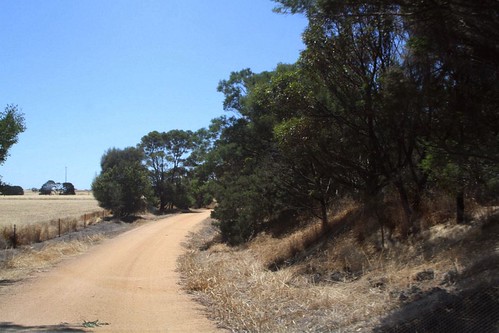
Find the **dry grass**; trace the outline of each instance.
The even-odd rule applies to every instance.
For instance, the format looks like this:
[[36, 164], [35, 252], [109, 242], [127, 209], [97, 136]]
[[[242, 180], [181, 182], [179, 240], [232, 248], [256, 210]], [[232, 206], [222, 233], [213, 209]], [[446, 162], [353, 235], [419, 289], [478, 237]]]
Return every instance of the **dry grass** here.
[[387, 296], [372, 288], [365, 281], [354, 284], [325, 284], [315, 283], [304, 273], [301, 265], [293, 266], [275, 271], [269, 271], [256, 253], [261, 247], [263, 253], [268, 253], [268, 245], [262, 238], [245, 249], [232, 249], [219, 245], [207, 251], [192, 250], [179, 261], [180, 269], [186, 277], [185, 286], [187, 290], [194, 293], [210, 306], [214, 317], [232, 330], [238, 332], [315, 332], [334, 331], [367, 319], [378, 313], [387, 309]]
[[35, 272], [41, 271], [50, 267], [67, 257], [76, 255], [85, 252], [90, 246], [100, 242], [105, 238], [101, 233], [84, 238], [83, 240], [74, 240], [67, 242], [50, 242], [38, 250], [31, 247], [24, 247], [21, 251], [7, 250], [0, 252], [0, 281], [16, 281], [24, 278]]
[[27, 191], [24, 196], [0, 196], [0, 211], [2, 211], [0, 218], [0, 250], [14, 245], [14, 225], [15, 229], [16, 245], [27, 245], [42, 242], [96, 223], [97, 223], [108, 213], [98, 206], [98, 203], [90, 192], [82, 191], [73, 196], [63, 196], [59, 195], [43, 196]]
[[2, 249], [14, 246], [30, 245], [30, 244], [43, 242], [71, 232], [79, 230], [102, 221], [102, 218], [108, 214], [104, 211], [99, 211], [97, 212], [84, 214], [78, 217], [66, 218], [60, 218], [45, 222], [41, 222], [29, 224], [25, 224], [20, 226], [8, 226], [0, 227], [0, 249]]
[[26, 190], [26, 194], [22, 196], [0, 196], [0, 210], [2, 213], [0, 217], [0, 227], [3, 226], [31, 224], [41, 222], [46, 222], [54, 219], [63, 218], [74, 218], [91, 212], [102, 211], [91, 192], [80, 192], [76, 195], [65, 196], [61, 195], [40, 195]]
[[[274, 238], [267, 234], [262, 234], [245, 246], [231, 248], [215, 241], [219, 238], [212, 226], [211, 234], [205, 230], [203, 234], [193, 236], [187, 252], [179, 261], [179, 268], [184, 278], [185, 289], [192, 293], [207, 305], [213, 317], [224, 326], [236, 332], [369, 332], [391, 311], [403, 305], [404, 301], [439, 288], [446, 288], [450, 293], [455, 286], [451, 284], [441, 285], [450, 272], [462, 273], [473, 264], [473, 259], [483, 254], [484, 248], [499, 248], [498, 239], [488, 239], [492, 243], [484, 245], [484, 240], [474, 241], [486, 236], [481, 226], [460, 226], [449, 224], [436, 224], [433, 220], [428, 222], [429, 227], [416, 239], [412, 238], [402, 243], [390, 243], [390, 248], [379, 248], [379, 233], [358, 243], [356, 227], [329, 238], [322, 235], [318, 224], [314, 224], [281, 238]], [[348, 211], [338, 212], [339, 220], [332, 220], [333, 225], [348, 216]], [[431, 272], [431, 279], [420, 278], [424, 272]], [[475, 253], [474, 258], [470, 258], [470, 253]]]

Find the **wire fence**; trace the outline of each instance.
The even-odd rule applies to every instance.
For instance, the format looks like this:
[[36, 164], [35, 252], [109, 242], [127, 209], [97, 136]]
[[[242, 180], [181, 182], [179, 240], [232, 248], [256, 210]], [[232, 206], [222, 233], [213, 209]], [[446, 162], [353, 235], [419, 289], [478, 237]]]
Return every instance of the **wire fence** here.
[[11, 248], [15, 248], [22, 245], [29, 245], [35, 243], [39, 243], [51, 239], [59, 237], [65, 234], [87, 228], [88, 226], [96, 223], [108, 215], [109, 212], [105, 210], [102, 210], [91, 213], [87, 213], [77, 217], [52, 219], [51, 221], [32, 223], [34, 224], [26, 224], [19, 226], [15, 225], [0, 227], [0, 249]]

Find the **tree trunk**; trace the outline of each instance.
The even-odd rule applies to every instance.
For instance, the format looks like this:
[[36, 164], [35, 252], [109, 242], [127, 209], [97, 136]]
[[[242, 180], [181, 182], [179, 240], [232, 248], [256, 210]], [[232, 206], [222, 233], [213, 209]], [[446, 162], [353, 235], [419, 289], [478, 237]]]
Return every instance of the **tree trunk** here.
[[384, 226], [381, 222], [380, 226], [381, 225], [380, 229], [381, 231], [381, 248], [384, 249], [385, 247], [385, 239]]
[[412, 218], [412, 214], [413, 214], [409, 201], [406, 189], [401, 180], [396, 180], [395, 185], [399, 193], [399, 196], [404, 212], [406, 228], [405, 233], [410, 232], [414, 232], [414, 224]]
[[464, 224], [465, 222], [465, 210], [464, 195], [464, 191], [462, 190], [457, 193], [456, 198], [456, 223], [459, 224]]
[[321, 215], [322, 225], [323, 231], [326, 231], [328, 227], [328, 222], [327, 207], [326, 200], [322, 199], [320, 200], [321, 206]]

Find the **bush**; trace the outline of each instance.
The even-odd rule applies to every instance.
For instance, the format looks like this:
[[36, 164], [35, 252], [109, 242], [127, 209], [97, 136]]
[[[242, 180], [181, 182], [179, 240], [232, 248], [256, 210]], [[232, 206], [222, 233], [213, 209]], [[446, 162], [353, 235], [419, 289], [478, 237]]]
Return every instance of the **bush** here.
[[24, 195], [24, 191], [22, 187], [20, 186], [16, 186], [4, 185], [0, 187], [0, 190], [1, 194], [6, 195]]
[[42, 195], [51, 195], [56, 188], [57, 188], [57, 184], [55, 181], [51, 180], [50, 180], [43, 184], [39, 191], [39, 194]]
[[75, 195], [75, 188], [73, 184], [68, 182], [64, 182], [62, 185], [62, 190], [61, 188], [60, 194], [65, 195]]
[[95, 178], [92, 184], [93, 194], [98, 201], [100, 206], [111, 211], [115, 217], [126, 217], [145, 210], [147, 207], [147, 198], [151, 198], [151, 187], [147, 170], [141, 163], [141, 156], [135, 148], [127, 148], [124, 150], [112, 149], [103, 156], [101, 165], [103, 170], [100, 175]]

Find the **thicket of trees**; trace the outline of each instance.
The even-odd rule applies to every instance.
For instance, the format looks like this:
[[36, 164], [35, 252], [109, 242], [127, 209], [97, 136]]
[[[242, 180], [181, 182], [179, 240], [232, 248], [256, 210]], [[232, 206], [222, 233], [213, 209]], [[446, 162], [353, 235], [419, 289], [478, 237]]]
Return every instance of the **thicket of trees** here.
[[24, 195], [24, 189], [20, 186], [14, 186], [0, 183], [0, 194], [5, 195]]
[[[365, 212], [384, 224], [383, 206], [388, 196], [396, 198], [405, 216], [397, 224], [403, 234], [418, 231], [417, 219], [423, 197], [443, 190], [455, 198], [457, 223], [465, 222], [464, 197], [471, 196], [485, 204], [499, 195], [499, 87], [498, 83], [499, 51], [498, 5], [494, 0], [473, 2], [457, 0], [408, 1], [402, 0], [274, 0], [277, 4], [276, 11], [305, 15], [310, 22], [303, 36], [306, 48], [296, 64], [278, 65], [274, 71], [259, 73], [246, 69], [231, 73], [229, 78], [219, 83], [218, 90], [225, 95], [223, 106], [230, 115], [213, 120], [209, 128], [193, 131], [150, 132], [135, 149], [143, 154], [134, 161], [141, 177], [151, 184], [152, 194], [159, 211], [209, 203], [214, 197], [218, 203], [214, 212], [225, 240], [234, 244], [246, 241], [268, 224], [285, 216], [307, 213], [318, 217], [327, 226], [329, 207], [342, 197], [349, 196], [364, 204]], [[103, 173], [96, 180], [93, 191], [109, 187], [98, 187], [102, 177], [116, 181], [103, 165]]]
[[34, 191], [39, 192], [40, 195], [51, 195], [56, 193], [62, 195], [76, 195], [76, 190], [73, 184], [69, 182], [59, 183], [52, 180], [49, 180], [43, 184], [39, 190], [35, 188]]
[[457, 223], [465, 221], [464, 196], [468, 195], [484, 201], [497, 197], [499, 186], [499, 98], [498, 72], [499, 52], [498, 5], [493, 1], [468, 2], [460, 1], [391, 1], [277, 0], [277, 11], [305, 14], [310, 22], [303, 36], [306, 46], [297, 64], [278, 66], [274, 72], [255, 74], [247, 69], [234, 73], [218, 87], [225, 96], [224, 108], [237, 114], [227, 119], [216, 147], [220, 162], [216, 168], [219, 204], [214, 213], [227, 240], [236, 243], [247, 239], [263, 225], [287, 210], [308, 211], [321, 218], [325, 226], [328, 222], [328, 209], [334, 200], [347, 195], [363, 203], [366, 211], [384, 224], [383, 205], [388, 193], [395, 193], [406, 217], [398, 224], [404, 233], [417, 232], [416, 219], [423, 195], [444, 190], [455, 197]]
[[176, 209], [187, 209], [194, 206], [199, 207], [210, 203], [214, 198], [206, 188], [201, 169], [210, 142], [208, 130], [203, 129], [196, 132], [179, 130], [173, 130], [166, 132], [153, 131], [143, 137], [137, 146], [123, 149], [112, 148], [103, 155], [101, 162], [101, 173], [93, 180], [92, 189], [96, 198], [102, 207], [111, 210], [114, 215], [121, 217], [131, 215], [144, 210], [148, 207], [154, 207], [159, 214]]

